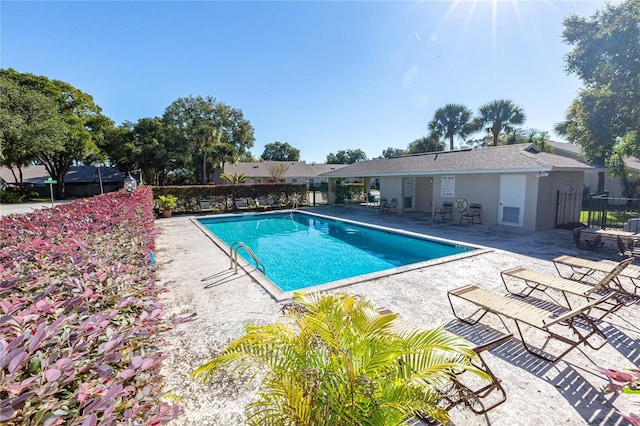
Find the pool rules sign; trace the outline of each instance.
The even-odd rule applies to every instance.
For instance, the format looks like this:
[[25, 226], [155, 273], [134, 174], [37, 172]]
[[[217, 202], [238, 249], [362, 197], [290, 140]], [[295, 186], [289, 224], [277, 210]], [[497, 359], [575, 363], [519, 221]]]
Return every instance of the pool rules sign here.
[[441, 176], [441, 197], [455, 197], [455, 176]]

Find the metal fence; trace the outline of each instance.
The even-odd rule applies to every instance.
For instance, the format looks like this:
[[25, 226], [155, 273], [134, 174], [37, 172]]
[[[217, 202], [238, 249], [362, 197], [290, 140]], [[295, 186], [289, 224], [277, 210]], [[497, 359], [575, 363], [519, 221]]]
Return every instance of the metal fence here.
[[581, 219], [587, 223], [587, 226], [603, 229], [612, 228], [617, 228], [633, 232], [640, 232], [640, 199], [619, 197], [609, 197], [607, 193], [602, 195], [594, 195], [587, 197], [583, 204], [583, 212], [586, 212], [586, 220], [583, 216]]

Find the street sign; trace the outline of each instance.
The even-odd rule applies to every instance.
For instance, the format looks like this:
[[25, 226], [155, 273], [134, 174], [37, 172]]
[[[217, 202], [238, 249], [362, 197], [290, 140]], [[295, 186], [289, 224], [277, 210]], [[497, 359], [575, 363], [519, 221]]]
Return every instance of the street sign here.
[[45, 179], [44, 182], [46, 184], [57, 184], [57, 180], [51, 179]]

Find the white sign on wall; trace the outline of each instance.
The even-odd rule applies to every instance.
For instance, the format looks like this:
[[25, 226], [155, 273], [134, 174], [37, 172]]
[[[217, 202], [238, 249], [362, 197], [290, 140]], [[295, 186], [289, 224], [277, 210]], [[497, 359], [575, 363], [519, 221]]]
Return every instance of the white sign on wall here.
[[441, 197], [455, 197], [455, 176], [441, 176]]

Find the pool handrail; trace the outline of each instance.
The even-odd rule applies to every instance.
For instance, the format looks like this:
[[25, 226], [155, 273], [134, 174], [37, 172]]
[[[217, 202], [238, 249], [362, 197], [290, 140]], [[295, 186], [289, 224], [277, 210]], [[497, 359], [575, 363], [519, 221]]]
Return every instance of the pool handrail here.
[[262, 272], [266, 274], [266, 268], [264, 264], [254, 252], [247, 245], [240, 241], [238, 241], [233, 243], [230, 247], [230, 254], [229, 252], [230, 260], [230, 269], [235, 267], [235, 272], [237, 275], [238, 265], [237, 258], [239, 249], [245, 249], [249, 254], [256, 262], [256, 267], [259, 271], [262, 265]]

